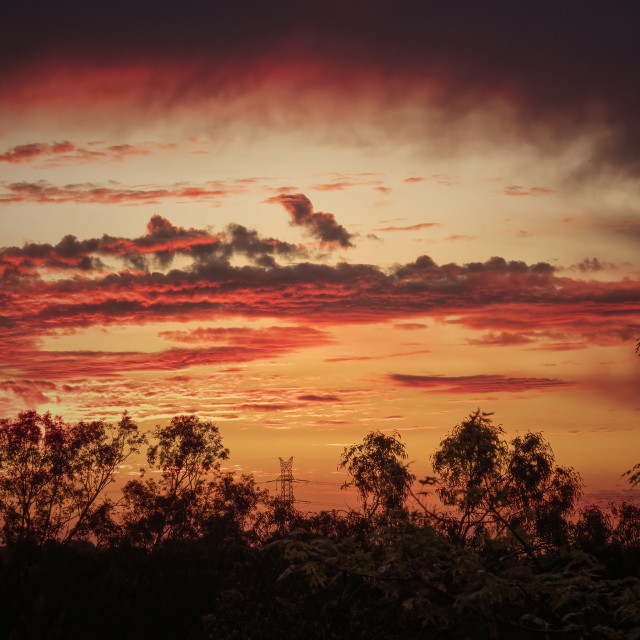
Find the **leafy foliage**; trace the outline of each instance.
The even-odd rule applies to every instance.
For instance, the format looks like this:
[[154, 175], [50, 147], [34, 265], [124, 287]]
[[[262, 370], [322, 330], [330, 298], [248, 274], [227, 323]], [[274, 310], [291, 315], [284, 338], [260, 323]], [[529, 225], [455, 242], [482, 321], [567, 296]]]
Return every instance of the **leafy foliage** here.
[[640, 462], [631, 469], [626, 471], [622, 476], [629, 476], [628, 478], [629, 484], [633, 487], [637, 487], [640, 483]]
[[[201, 421], [195, 416], [184, 415], [174, 417], [166, 427], [157, 426], [153, 434], [154, 443], [147, 448], [147, 460], [150, 470], [159, 473], [159, 479], [131, 480], [123, 487], [123, 505], [121, 536], [130, 543], [156, 549], [164, 540], [179, 540], [190, 539], [202, 534], [203, 526], [211, 512], [215, 484], [213, 478], [218, 479], [220, 475], [220, 462], [228, 457], [228, 450], [224, 447], [217, 427], [209, 421]], [[143, 468], [142, 477], [147, 472]]]
[[442, 484], [437, 492], [445, 506], [455, 507], [440, 519], [451, 538], [479, 545], [488, 538], [510, 535], [531, 554], [533, 545], [557, 545], [567, 541], [569, 533], [568, 518], [571, 514], [581, 493], [581, 479], [573, 469], [555, 466], [553, 452], [541, 434], [529, 432], [506, 442], [502, 428], [492, 424], [489, 415], [478, 410], [453, 429], [453, 433], [442, 441], [440, 448], [432, 457], [434, 471], [440, 476]]
[[[573, 470], [556, 466], [552, 450], [540, 433], [528, 433], [506, 441], [503, 429], [478, 410], [453, 429], [433, 456], [439, 495], [447, 511], [409, 512], [412, 477], [400, 437], [373, 431], [359, 444], [346, 448], [339, 463], [360, 495], [363, 511], [303, 513], [290, 506], [288, 513], [248, 476], [236, 477], [220, 469], [228, 454], [216, 425], [193, 416], [177, 416], [166, 427], [156, 427], [147, 450], [147, 468], [140, 478], [127, 482], [118, 505], [103, 496], [118, 466], [145, 442], [126, 413], [116, 427], [99, 422], [66, 425], [60, 418], [28, 412], [0, 423], [0, 497], [4, 548], [0, 546], [0, 628], [3, 636], [15, 638], [164, 638], [249, 640], [429, 638], [433, 640], [529, 640], [559, 637], [571, 640], [640, 638], [640, 507], [631, 503], [584, 507], [573, 520], [580, 479]], [[31, 551], [18, 563], [16, 550], [28, 547]]]
[[395, 510], [401, 510], [410, 491], [410, 487], [414, 477], [408, 469], [408, 465], [404, 462], [407, 458], [404, 445], [401, 441], [399, 434], [386, 435], [377, 430], [368, 434], [361, 444], [346, 447], [341, 456], [338, 468], [346, 470], [352, 479], [344, 483], [343, 488], [354, 486], [357, 490], [361, 499], [364, 517], [368, 519], [379, 513], [388, 515]]
[[5, 543], [14, 546], [34, 545], [38, 547], [51, 540], [65, 543], [77, 539], [85, 539], [96, 532], [114, 505], [102, 495], [105, 489], [112, 482], [119, 467], [138, 449], [145, 439], [139, 433], [138, 428], [125, 413], [116, 427], [101, 421], [85, 422], [69, 425], [48, 413], [41, 415], [34, 411], [25, 411], [14, 420], [0, 419], [0, 516], [3, 520], [2, 535]]

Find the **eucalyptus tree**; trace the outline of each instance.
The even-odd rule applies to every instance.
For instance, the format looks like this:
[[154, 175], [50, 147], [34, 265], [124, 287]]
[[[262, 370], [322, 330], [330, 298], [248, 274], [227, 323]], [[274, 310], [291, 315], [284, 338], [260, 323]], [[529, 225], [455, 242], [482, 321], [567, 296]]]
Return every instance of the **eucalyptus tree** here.
[[[202, 421], [195, 415], [182, 415], [173, 417], [168, 425], [156, 427], [152, 434], [152, 441], [147, 450], [148, 469], [142, 469], [140, 478], [129, 481], [123, 488], [123, 504], [120, 535], [134, 545], [155, 548], [166, 540], [187, 540], [201, 535], [205, 521], [210, 514], [215, 484], [220, 478], [220, 463], [228, 458], [229, 452], [223, 445], [218, 428], [211, 421]], [[157, 477], [144, 477], [149, 473]]]
[[387, 435], [379, 431], [371, 431], [363, 440], [361, 444], [355, 444], [345, 448], [341, 456], [338, 468], [347, 472], [350, 478], [344, 483], [342, 488], [355, 487], [359, 495], [365, 520], [377, 515], [389, 515], [402, 510], [406, 499], [410, 496], [411, 485], [415, 477], [409, 470], [405, 448], [398, 433]]
[[0, 419], [0, 518], [2, 522], [2, 537], [5, 543], [11, 546], [26, 544], [38, 547], [50, 540], [66, 543], [76, 539], [88, 539], [94, 536], [113, 507], [113, 502], [104, 495], [106, 487], [114, 481], [119, 468], [145, 441], [137, 426], [125, 412], [116, 426], [102, 421], [67, 423], [60, 418], [30, 410], [21, 413], [14, 419]]
[[464, 541], [481, 543], [483, 539], [510, 534], [530, 552], [534, 546], [556, 545], [566, 542], [569, 532], [569, 519], [581, 494], [582, 483], [579, 474], [571, 468], [556, 466], [552, 449], [541, 433], [528, 432], [507, 442], [503, 428], [493, 424], [489, 414], [477, 410], [453, 429], [452, 433], [445, 438], [432, 458], [433, 468], [439, 478], [440, 486], [437, 492], [444, 505], [452, 508], [441, 520], [450, 536]]

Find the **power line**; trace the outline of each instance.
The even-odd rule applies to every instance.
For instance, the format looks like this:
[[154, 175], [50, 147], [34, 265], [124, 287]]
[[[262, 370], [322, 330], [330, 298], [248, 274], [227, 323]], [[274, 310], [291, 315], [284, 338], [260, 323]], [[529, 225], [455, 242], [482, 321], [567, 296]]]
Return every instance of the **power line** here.
[[[234, 459], [233, 458], [234, 464], [239, 463], [251, 462], [264, 461], [276, 460], [279, 458], [275, 457], [265, 457], [266, 458], [236, 460]], [[233, 461], [230, 457], [229, 462]]]

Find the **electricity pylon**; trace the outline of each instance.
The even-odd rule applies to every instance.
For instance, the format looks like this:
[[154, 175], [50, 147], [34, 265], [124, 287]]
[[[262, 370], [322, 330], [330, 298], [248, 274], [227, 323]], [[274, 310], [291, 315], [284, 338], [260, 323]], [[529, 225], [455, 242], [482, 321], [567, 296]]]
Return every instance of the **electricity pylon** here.
[[281, 501], [288, 506], [293, 506], [294, 501], [293, 490], [293, 481], [294, 481], [292, 468], [293, 460], [293, 456], [286, 460], [280, 458], [281, 474], [277, 479], [281, 484]]

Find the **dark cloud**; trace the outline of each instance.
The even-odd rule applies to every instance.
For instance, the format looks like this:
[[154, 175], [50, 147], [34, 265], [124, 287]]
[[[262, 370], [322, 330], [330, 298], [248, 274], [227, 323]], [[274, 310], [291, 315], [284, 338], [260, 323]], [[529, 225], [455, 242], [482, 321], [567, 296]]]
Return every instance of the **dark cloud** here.
[[624, 217], [620, 217], [616, 219], [608, 219], [602, 222], [600, 226], [610, 233], [613, 233], [625, 239], [636, 243], [640, 242], [640, 216], [636, 215], [631, 215]]
[[446, 287], [455, 284], [459, 286], [470, 280], [481, 280], [490, 273], [501, 279], [505, 285], [510, 280], [514, 285], [516, 280], [525, 279], [532, 285], [543, 286], [551, 283], [555, 268], [548, 263], [541, 262], [529, 265], [522, 261], [508, 261], [500, 257], [493, 257], [483, 263], [477, 262], [468, 263], [464, 265], [450, 264], [439, 266], [428, 256], [424, 255], [419, 257], [414, 262], [396, 268], [396, 275], [404, 279], [419, 278], [425, 281], [429, 281], [441, 287]]
[[296, 408], [295, 405], [283, 404], [252, 403], [244, 403], [233, 407], [237, 410], [245, 410], [261, 412], [271, 412], [292, 410], [292, 409]]
[[148, 223], [146, 235], [133, 239], [105, 236], [80, 241], [74, 235], [66, 235], [56, 246], [46, 243], [27, 243], [22, 247], [0, 247], [0, 274], [7, 276], [37, 276], [38, 269], [87, 271], [105, 269], [101, 258], [108, 256], [121, 258], [129, 268], [145, 272], [154, 266], [168, 268], [177, 254], [191, 257], [202, 269], [212, 264], [226, 264], [235, 255], [242, 255], [262, 267], [276, 267], [274, 256], [293, 258], [307, 257], [307, 252], [303, 248], [272, 238], [261, 238], [257, 232], [236, 224], [229, 224], [222, 233], [214, 234], [206, 230], [178, 227], [159, 215], [153, 215]]
[[265, 267], [274, 267], [275, 263], [273, 259], [273, 255], [287, 256], [291, 258], [296, 257], [305, 257], [309, 254], [303, 249], [295, 245], [272, 238], [263, 238], [254, 230], [250, 230], [243, 226], [235, 223], [226, 227], [227, 242], [234, 252], [240, 253], [250, 258], [255, 260], [258, 265]]
[[[485, 265], [446, 265], [441, 268], [427, 258], [396, 269], [396, 274], [385, 274], [373, 266], [340, 264], [333, 266], [305, 263], [268, 268], [258, 267], [233, 267], [227, 263], [210, 261], [198, 264], [189, 269], [139, 274], [123, 272], [88, 281], [73, 279], [48, 283], [36, 283], [5, 294], [4, 326], [13, 332], [46, 331], [55, 327], [89, 326], [98, 322], [148, 321], [189, 317], [200, 318], [216, 313], [316, 319], [325, 322], [373, 322], [419, 314], [437, 316], [460, 315], [460, 322], [476, 328], [518, 330], [560, 325], [581, 326], [592, 333], [594, 325], [605, 336], [614, 336], [611, 317], [631, 328], [640, 300], [640, 285], [634, 281], [615, 283], [584, 283], [566, 278], [555, 278], [550, 271], [516, 265], [514, 270], [491, 270]], [[473, 310], [499, 309], [499, 312], [474, 315]]]
[[301, 401], [312, 402], [332, 402], [330, 403], [339, 402], [343, 402], [338, 396], [332, 395], [305, 394], [297, 397], [297, 399]]
[[[136, 238], [101, 237], [82, 240], [66, 235], [57, 245], [32, 244], [0, 250], [0, 264], [7, 274], [18, 273], [20, 278], [5, 277], [1, 296], [0, 329], [6, 361], [21, 362], [26, 353], [39, 353], [32, 342], [36, 337], [101, 325], [136, 324], [186, 320], [204, 322], [236, 315], [254, 318], [280, 318], [307, 325], [373, 323], [391, 320], [415, 329], [423, 326], [410, 320], [427, 316], [486, 334], [469, 337], [473, 344], [497, 346], [516, 343], [532, 349], [561, 350], [584, 348], [588, 344], [617, 345], [635, 340], [640, 333], [640, 282], [629, 278], [618, 281], [589, 281], [558, 275], [561, 271], [546, 263], [528, 264], [496, 257], [484, 262], [439, 265], [427, 255], [387, 270], [373, 265], [341, 263], [332, 265], [308, 262], [297, 247], [234, 225], [217, 234], [204, 230], [178, 227], [158, 215], [150, 219], [146, 234]], [[279, 354], [279, 343], [297, 348], [323, 338], [321, 334], [300, 334], [294, 329], [242, 332], [237, 329], [204, 328], [190, 333], [176, 332], [162, 336], [178, 342], [198, 345], [198, 349], [169, 349], [156, 359], [144, 354], [111, 354], [95, 358], [98, 370], [115, 369], [120, 358], [125, 367], [150, 368], [180, 367], [199, 362], [237, 361], [264, 353]], [[338, 360], [362, 360], [410, 355], [405, 353], [375, 355], [355, 352]], [[58, 356], [80, 371], [89, 366], [90, 354], [74, 364], [75, 356]], [[91, 261], [108, 257], [109, 266], [87, 275]], [[169, 260], [177, 254], [192, 260], [178, 268], [169, 268]], [[40, 270], [58, 268], [57, 278], [40, 277]], [[232, 256], [245, 257], [252, 264], [232, 264]], [[165, 270], [150, 269], [158, 260], [165, 260]], [[293, 262], [279, 265], [274, 257], [285, 256]], [[46, 377], [33, 367], [30, 377]], [[122, 258], [121, 266], [113, 267], [113, 258]]]
[[313, 211], [312, 202], [303, 194], [284, 194], [271, 198], [267, 201], [281, 203], [289, 213], [293, 224], [305, 227], [311, 235], [328, 244], [335, 244], [345, 248], [354, 246], [352, 242], [353, 236], [341, 225], [337, 223], [333, 214]]
[[[341, 96], [340, 109], [332, 105], [332, 127], [340, 115], [345, 132], [380, 109], [363, 109], [367, 100], [388, 109], [412, 103], [424, 108], [416, 111], [435, 114], [441, 131], [455, 131], [473, 113], [504, 115], [499, 126], [480, 128], [479, 136], [506, 141], [525, 141], [551, 153], [589, 132], [596, 134], [596, 147], [586, 156], [582, 171], [637, 175], [640, 170], [640, 123], [637, 117], [640, 88], [633, 80], [640, 65], [636, 28], [640, 15], [638, 3], [616, 0], [604, 6], [595, 0], [531, 3], [495, 0], [489, 8], [469, 0], [452, 4], [405, 0], [393, 4], [385, 0], [337, 6], [316, 0], [302, 3], [284, 0], [267, 4], [251, 0], [242, 4], [179, 4], [176, 0], [133, 6], [123, 0], [89, 6], [74, 0], [52, 3], [36, 0], [30, 4], [12, 3], [6, 7], [0, 41], [0, 86], [5, 104], [17, 112], [50, 103], [99, 103], [101, 99], [127, 101], [138, 92], [146, 117], [160, 116], [187, 103], [207, 104], [209, 98], [262, 90], [265, 82], [281, 89], [290, 82], [291, 88], [278, 96], [278, 117], [265, 108], [264, 122], [288, 127], [312, 119], [329, 93]], [[407, 129], [404, 137], [422, 146], [424, 138]], [[293, 98], [308, 97], [297, 113]], [[94, 110], [79, 108], [82, 118], [94, 117]], [[404, 128], [397, 115], [392, 121], [397, 130]], [[91, 91], [78, 81], [84, 78], [92, 83]], [[289, 109], [288, 117], [280, 117], [283, 108]]]
[[595, 257], [587, 257], [579, 263], [574, 264], [567, 268], [569, 270], [576, 270], [584, 273], [587, 272], [595, 272], [602, 271], [606, 269], [615, 269], [616, 265], [609, 262], [604, 262]]

